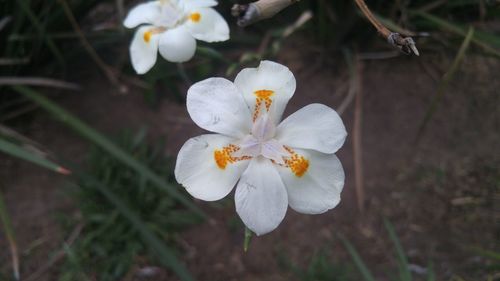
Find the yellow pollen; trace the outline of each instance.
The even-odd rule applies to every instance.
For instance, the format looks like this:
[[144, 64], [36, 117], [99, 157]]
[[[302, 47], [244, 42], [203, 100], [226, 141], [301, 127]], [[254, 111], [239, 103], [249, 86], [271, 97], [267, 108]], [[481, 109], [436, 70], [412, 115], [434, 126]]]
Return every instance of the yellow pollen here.
[[144, 32], [143, 37], [144, 41], [148, 43], [150, 42], [152, 34], [154, 33], [151, 30], [149, 31]]
[[290, 168], [291, 171], [298, 177], [302, 177], [307, 171], [309, 167], [309, 161], [302, 156], [296, 153], [290, 148], [285, 146], [284, 148], [289, 152], [292, 156], [286, 159], [284, 159], [285, 165]]
[[191, 13], [189, 17], [191, 21], [195, 22], [199, 22], [201, 19], [201, 14], [197, 12], [193, 12], [195, 13]]
[[236, 162], [238, 161], [251, 159], [251, 157], [249, 156], [234, 157], [230, 155], [240, 149], [237, 145], [230, 144], [229, 145], [219, 150], [214, 150], [214, 159], [218, 167], [223, 170], [226, 168], [227, 164], [231, 164]]
[[254, 122], [257, 119], [261, 103], [264, 101], [267, 111], [269, 111], [272, 101], [271, 97], [274, 93], [275, 92], [271, 90], [261, 89], [263, 90], [258, 90], [253, 93], [256, 97], [256, 103], [253, 118]]

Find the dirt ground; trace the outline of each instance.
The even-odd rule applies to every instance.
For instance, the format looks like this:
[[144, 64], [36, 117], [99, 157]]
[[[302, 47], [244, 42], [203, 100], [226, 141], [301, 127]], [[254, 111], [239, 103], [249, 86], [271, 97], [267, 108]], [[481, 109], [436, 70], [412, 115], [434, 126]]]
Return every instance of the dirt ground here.
[[[500, 152], [499, 61], [470, 54], [448, 89], [442, 103], [418, 143], [414, 142], [418, 128], [436, 90], [439, 78], [450, 63], [450, 59], [424, 54], [419, 58], [403, 57], [385, 60], [364, 61], [361, 73], [363, 94], [362, 141], [366, 205], [363, 213], [358, 212], [354, 187], [353, 151], [352, 146], [353, 104], [342, 116], [349, 133], [346, 143], [338, 154], [346, 172], [346, 184], [340, 206], [325, 214], [314, 216], [302, 215], [289, 210], [284, 222], [274, 232], [253, 240], [247, 254], [242, 251], [243, 231], [232, 231], [228, 224], [235, 216], [234, 207], [216, 208], [205, 202], [197, 202], [211, 216], [211, 220], [187, 230], [180, 237], [184, 251], [183, 259], [199, 281], [267, 281], [296, 280], [294, 276], [279, 266], [277, 256], [279, 252], [298, 265], [305, 266], [315, 251], [325, 250], [336, 260], [347, 262], [351, 259], [336, 237], [341, 232], [355, 245], [369, 266], [381, 280], [387, 280], [389, 275], [396, 272], [393, 247], [381, 219], [386, 216], [394, 225], [414, 269], [418, 271], [432, 262], [440, 280], [448, 280], [456, 274], [467, 280], [486, 280], [485, 268], [489, 262], [472, 251], [473, 247], [499, 251], [500, 218], [499, 213]], [[67, 234], [63, 234], [57, 221], [57, 212], [76, 212], [62, 189], [65, 180], [58, 175], [0, 155], [0, 174], [7, 203], [18, 239], [21, 255], [21, 274], [26, 277], [45, 264], [61, 246]], [[61, 94], [56, 101], [102, 132], [113, 134], [124, 128], [138, 128], [146, 124], [153, 136], [167, 135], [166, 153], [176, 155], [182, 144], [189, 138], [203, 133], [189, 118], [185, 106], [168, 98], [163, 100], [155, 110], [151, 108], [137, 89], [125, 95], [119, 95], [95, 69], [74, 81], [84, 85], [84, 91]], [[289, 43], [275, 60], [290, 67], [297, 79], [297, 90], [286, 111], [287, 115], [310, 103], [322, 103], [337, 108], [347, 94], [348, 73], [339, 62], [324, 60], [314, 51], [304, 51], [298, 43]], [[66, 128], [40, 111], [33, 120], [24, 125], [26, 135], [67, 159], [83, 160], [88, 144]], [[7, 272], [10, 262], [3, 235], [0, 240], [0, 271]], [[58, 264], [38, 280], [55, 280]], [[163, 280], [176, 280], [166, 273]]]

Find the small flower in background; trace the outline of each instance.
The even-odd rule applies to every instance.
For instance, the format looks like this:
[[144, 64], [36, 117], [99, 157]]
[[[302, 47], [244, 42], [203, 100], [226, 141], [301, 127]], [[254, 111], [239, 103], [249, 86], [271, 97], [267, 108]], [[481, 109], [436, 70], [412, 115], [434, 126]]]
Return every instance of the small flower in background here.
[[190, 60], [194, 55], [196, 48], [196, 39], [208, 42], [225, 41], [229, 39], [229, 28], [227, 23], [221, 15], [212, 7], [217, 5], [216, 0], [161, 0], [140, 4], [131, 10], [124, 21], [124, 26], [128, 28], [134, 28], [140, 25], [133, 38], [130, 48], [130, 54], [133, 67], [138, 74], [144, 74], [152, 68], [156, 62], [158, 50], [167, 61], [176, 62], [184, 62]]
[[237, 212], [246, 226], [259, 236], [275, 229], [285, 217], [288, 205], [297, 212], [308, 214], [319, 214], [335, 207], [340, 201], [340, 194], [344, 184], [344, 173], [341, 163], [334, 153], [343, 145], [347, 134], [342, 121], [334, 110], [322, 104], [311, 104], [302, 108], [279, 123], [289, 99], [293, 96], [296, 86], [295, 78], [288, 68], [275, 62], [262, 61], [258, 68], [243, 69], [237, 76], [234, 83], [223, 78], [210, 78], [195, 84], [187, 91], [187, 109], [192, 119], [199, 127], [215, 133], [198, 136], [187, 141], [179, 152], [175, 169], [176, 180], [195, 198], [208, 201], [218, 200], [228, 195], [236, 184], [235, 200]]

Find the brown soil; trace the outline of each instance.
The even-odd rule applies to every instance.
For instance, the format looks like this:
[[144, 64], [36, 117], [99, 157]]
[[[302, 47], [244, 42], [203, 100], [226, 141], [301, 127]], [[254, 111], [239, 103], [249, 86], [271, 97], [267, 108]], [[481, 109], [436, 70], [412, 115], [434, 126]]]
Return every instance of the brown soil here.
[[[412, 264], [424, 267], [432, 260], [440, 280], [448, 280], [455, 274], [469, 280], [485, 280], [486, 274], [482, 268], [488, 262], [472, 251], [471, 247], [500, 251], [498, 214], [493, 209], [499, 205], [500, 129], [498, 62], [484, 57], [469, 55], [448, 89], [442, 103], [418, 144], [414, 143], [418, 127], [436, 90], [439, 76], [450, 62], [447, 58], [424, 54], [421, 58], [402, 58], [364, 62], [362, 71], [363, 107], [362, 141], [366, 206], [363, 214], [358, 211], [355, 198], [352, 141], [353, 105], [342, 115], [350, 134], [345, 145], [338, 154], [344, 166], [347, 177], [342, 202], [337, 208], [325, 214], [316, 216], [301, 215], [290, 210], [281, 226], [270, 234], [254, 239], [248, 252], [242, 252], [243, 231], [232, 231], [228, 224], [235, 216], [234, 207], [216, 208], [205, 202], [198, 202], [212, 219], [181, 234], [181, 244], [185, 251], [184, 260], [197, 279], [203, 281], [232, 280], [245, 281], [255, 280], [268, 281], [295, 280], [292, 274], [278, 266], [277, 254], [281, 253], [298, 265], [305, 266], [314, 252], [322, 249], [338, 260], [347, 262], [350, 258], [336, 237], [341, 232], [354, 244], [375, 274], [386, 281], [388, 272], [396, 273], [394, 249], [382, 224], [384, 215], [392, 221]], [[59, 212], [76, 212], [62, 190], [64, 179], [55, 174], [1, 155], [0, 170], [4, 193], [17, 235], [21, 256], [21, 274], [26, 277], [45, 264], [50, 256], [59, 249], [64, 238], [55, 215]], [[99, 75], [93, 74], [79, 81], [85, 87], [82, 92], [68, 94], [58, 100], [69, 110], [102, 132], [113, 134], [124, 128], [138, 128], [147, 124], [153, 137], [163, 135], [168, 137], [166, 152], [174, 156], [186, 139], [204, 133], [190, 120], [184, 105], [166, 99], [154, 110], [145, 101], [139, 89], [121, 96]], [[299, 48], [291, 43], [276, 60], [289, 66], [296, 76], [298, 89], [287, 110], [288, 114], [310, 103], [323, 103], [335, 108], [345, 98], [348, 75], [340, 63], [323, 61], [314, 53], [298, 53]], [[82, 160], [88, 144], [41, 111], [26, 127], [25, 134], [65, 158]], [[4, 237], [0, 235], [0, 272], [9, 272], [10, 261]], [[51, 272], [38, 280], [54, 280], [57, 272], [57, 263]], [[172, 276], [164, 280], [176, 280]]]

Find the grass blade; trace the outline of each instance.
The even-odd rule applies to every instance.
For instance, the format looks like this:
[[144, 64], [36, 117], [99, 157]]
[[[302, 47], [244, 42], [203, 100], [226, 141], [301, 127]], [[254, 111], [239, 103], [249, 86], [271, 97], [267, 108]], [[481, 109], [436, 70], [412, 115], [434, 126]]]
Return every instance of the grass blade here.
[[111, 192], [102, 184], [93, 178], [83, 174], [79, 176], [86, 182], [90, 182], [114, 205], [115, 205], [120, 214], [127, 218], [133, 226], [140, 234], [143, 238], [145, 243], [147, 243], [152, 253], [154, 253], [157, 257], [159, 262], [163, 265], [173, 270], [182, 281], [194, 281], [194, 279], [184, 265], [180, 263], [180, 262], [169, 247], [164, 244], [149, 228], [143, 220], [138, 216], [119, 198], [115, 194]]
[[216, 50], [212, 48], [203, 46], [197, 46], [196, 51], [202, 56], [203, 56], [222, 62], [226, 64], [229, 64], [230, 62], [223, 54]]
[[20, 280], [19, 267], [19, 258], [17, 246], [15, 239], [15, 235], [13, 229], [9, 216], [7, 212], [5, 202], [2, 194], [0, 191], [0, 218], [10, 249], [12, 257], [13, 271], [14, 277], [16, 280]]
[[408, 261], [403, 249], [398, 238], [393, 226], [387, 219], [384, 219], [384, 224], [389, 234], [389, 236], [395, 247], [398, 260], [400, 275], [400, 280], [403, 281], [410, 281], [412, 280], [412, 276], [410, 270], [409, 271]]
[[431, 262], [429, 262], [427, 272], [427, 281], [436, 281], [435, 273], [433, 263]]
[[71, 173], [69, 170], [35, 153], [33, 153], [18, 145], [10, 142], [4, 139], [5, 138], [0, 138], [0, 151], [1, 151], [12, 156], [35, 164], [40, 166], [51, 170], [61, 174], [67, 175]]
[[497, 252], [480, 248], [478, 247], [470, 247], [469, 249], [476, 253], [477, 254], [485, 258], [487, 258], [498, 262], [499, 260], [500, 262], [500, 252]]
[[7, 77], [3, 76], [5, 77], [0, 77], [0, 86], [9, 85], [22, 85], [50, 87], [72, 90], [80, 90], [80, 87], [76, 84], [64, 81], [49, 78], [39, 77]]
[[[500, 57], [500, 51], [494, 48], [493, 46], [500, 47], [500, 37], [484, 32], [478, 31], [472, 36], [471, 40], [473, 43], [482, 48], [489, 53], [496, 56], [496, 57]], [[420, 11], [414, 11], [415, 14], [423, 18], [437, 26], [452, 33], [465, 37], [467, 37], [468, 32], [466, 28], [457, 24], [449, 22], [433, 15]]]
[[420, 125], [418, 130], [416, 140], [418, 141], [424, 130], [427, 124], [433, 115], [442, 99], [447, 88], [449, 83], [452, 79], [459, 67], [463, 59], [473, 37], [474, 33], [474, 28], [470, 27], [464, 40], [461, 45], [459, 50], [452, 64], [441, 80], [436, 94], [433, 99], [425, 115], [423, 120]]
[[42, 108], [51, 113], [57, 119], [69, 127], [88, 140], [97, 145], [122, 162], [136, 171], [142, 176], [151, 181], [154, 185], [163, 190], [175, 199], [205, 219], [206, 215], [196, 205], [183, 194], [178, 191], [175, 186], [167, 184], [163, 178], [155, 173], [142, 163], [138, 161], [132, 156], [85, 123], [42, 95], [35, 91], [29, 88], [21, 86], [14, 86], [13, 89], [34, 102]]
[[42, 24], [38, 19], [33, 11], [30, 7], [29, 1], [25, 0], [16, 1], [19, 5], [24, 14], [27, 16], [41, 37], [45, 42], [45, 43], [52, 53], [60, 65], [61, 67], [65, 67], [65, 63], [62, 54], [59, 49], [51, 38], [47, 36], [43, 29]]
[[343, 235], [339, 235], [340, 239], [351, 256], [356, 266], [360, 272], [363, 277], [365, 281], [375, 281], [375, 280], [373, 276], [354, 247], [352, 245]]

